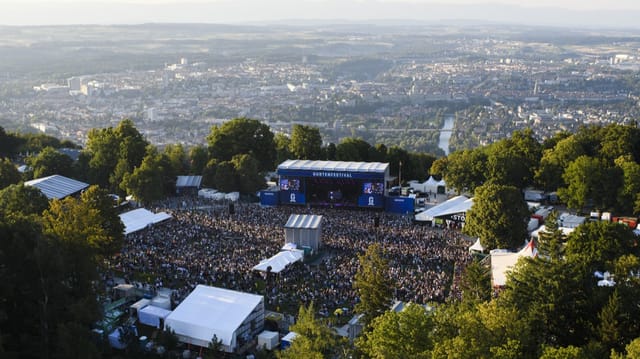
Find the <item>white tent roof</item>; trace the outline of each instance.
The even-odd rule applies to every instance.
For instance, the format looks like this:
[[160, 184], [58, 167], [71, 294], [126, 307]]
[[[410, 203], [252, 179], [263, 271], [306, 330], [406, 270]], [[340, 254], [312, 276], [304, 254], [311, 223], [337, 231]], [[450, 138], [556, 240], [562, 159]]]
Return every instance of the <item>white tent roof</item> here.
[[437, 217], [459, 213], [467, 212], [471, 208], [473, 204], [473, 199], [468, 197], [461, 195], [452, 198], [442, 203], [428, 209], [416, 215], [415, 218], [416, 221], [430, 221]]
[[[539, 238], [539, 234], [542, 233], [546, 233], [546, 227], [547, 226], [543, 225], [537, 229], [532, 232], [531, 231], [531, 236], [535, 238]], [[570, 234], [571, 233], [576, 229], [574, 228], [559, 227], [560, 231], [561, 230], [565, 236]]]
[[284, 228], [294, 228], [315, 229], [319, 229], [323, 217], [319, 215], [307, 215], [291, 214]]
[[142, 229], [151, 224], [155, 224], [171, 218], [172, 216], [164, 212], [154, 213], [148, 210], [143, 208], [139, 208], [134, 210], [123, 213], [119, 215], [121, 220], [125, 227], [125, 234], [132, 233]]
[[138, 318], [141, 323], [147, 325], [152, 326], [158, 328], [160, 327], [160, 319], [165, 320], [171, 313], [171, 311], [166, 309], [150, 305], [148, 305], [138, 311]]
[[424, 183], [426, 186], [430, 186], [434, 187], [438, 185], [439, 182], [432, 176], [430, 176], [428, 180]]
[[368, 162], [356, 162], [334, 161], [293, 160], [286, 160], [278, 166], [277, 170], [297, 170], [320, 171], [360, 172], [369, 173], [385, 173], [390, 163]]
[[165, 327], [170, 327], [177, 335], [190, 338], [197, 342], [209, 343], [215, 334], [223, 345], [231, 346], [234, 333], [252, 312], [263, 300], [263, 296], [203, 285], [198, 285], [170, 315], [165, 319]]
[[492, 281], [494, 286], [504, 286], [506, 283], [506, 278], [507, 274], [515, 265], [520, 258], [525, 257], [529, 257], [531, 258], [537, 256], [537, 250], [533, 241], [530, 241], [527, 245], [518, 252], [490, 251], [491, 259]]
[[484, 252], [484, 248], [481, 244], [480, 239], [479, 237], [473, 245], [469, 247], [469, 251], [473, 251]]
[[267, 272], [267, 268], [271, 265], [271, 273], [278, 273], [285, 269], [289, 265], [298, 261], [301, 261], [304, 255], [304, 251], [300, 250], [285, 250], [287, 251], [282, 251], [268, 259], [263, 260], [257, 265], [253, 267], [253, 270]]
[[32, 186], [37, 188], [49, 199], [60, 199], [81, 191], [89, 186], [89, 184], [59, 175], [54, 175], [46, 177], [40, 178], [25, 182], [24, 186]]
[[177, 176], [176, 185], [176, 187], [200, 187], [202, 180], [202, 176]]

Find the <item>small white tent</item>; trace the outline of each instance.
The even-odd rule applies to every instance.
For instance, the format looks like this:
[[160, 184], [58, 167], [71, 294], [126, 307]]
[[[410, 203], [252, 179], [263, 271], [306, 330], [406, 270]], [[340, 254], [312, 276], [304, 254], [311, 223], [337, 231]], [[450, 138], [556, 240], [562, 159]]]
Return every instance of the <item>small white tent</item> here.
[[518, 252], [510, 252], [502, 250], [492, 250], [490, 253], [491, 259], [492, 283], [494, 287], [501, 287], [506, 284], [507, 274], [515, 265], [520, 258], [527, 257], [531, 258], [537, 256], [537, 250], [534, 241], [530, 241]]

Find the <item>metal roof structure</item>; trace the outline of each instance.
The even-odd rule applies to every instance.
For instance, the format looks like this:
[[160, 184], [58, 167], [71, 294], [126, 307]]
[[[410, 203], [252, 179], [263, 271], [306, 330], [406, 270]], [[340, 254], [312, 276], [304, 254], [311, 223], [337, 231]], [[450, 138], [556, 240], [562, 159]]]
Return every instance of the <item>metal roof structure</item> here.
[[389, 167], [389, 163], [371, 162], [356, 162], [334, 161], [295, 160], [286, 160], [278, 166], [277, 170], [295, 170], [318, 171], [332, 171], [349, 172], [372, 173], [379, 173], [384, 174]]
[[54, 175], [46, 177], [40, 178], [25, 182], [24, 186], [32, 186], [38, 188], [48, 199], [61, 199], [81, 191], [89, 187], [89, 184], [59, 175]]
[[176, 187], [197, 187], [199, 188], [201, 184], [203, 176], [177, 176]]
[[323, 217], [319, 215], [307, 215], [291, 214], [284, 228], [309, 229], [316, 229], [320, 228], [321, 222]]

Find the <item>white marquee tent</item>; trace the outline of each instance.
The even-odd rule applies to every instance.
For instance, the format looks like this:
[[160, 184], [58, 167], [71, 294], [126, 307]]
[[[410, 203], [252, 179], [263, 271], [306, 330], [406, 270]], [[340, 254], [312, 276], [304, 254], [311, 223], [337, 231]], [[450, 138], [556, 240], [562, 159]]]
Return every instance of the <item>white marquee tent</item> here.
[[154, 213], [149, 210], [142, 208], [137, 209], [120, 214], [119, 216], [125, 227], [125, 234], [129, 234], [143, 229], [149, 225], [158, 223], [173, 217], [165, 212]]
[[150, 305], [148, 305], [138, 311], [138, 318], [141, 323], [146, 325], [155, 327], [160, 328], [165, 319], [171, 314], [171, 311], [166, 309]]
[[283, 270], [289, 265], [298, 261], [302, 261], [304, 254], [304, 250], [285, 250], [280, 252], [268, 259], [263, 260], [257, 265], [252, 268], [258, 271], [267, 272], [267, 269], [270, 265], [271, 269], [271, 273], [279, 273]]
[[490, 253], [491, 259], [492, 283], [494, 287], [501, 287], [505, 285], [507, 273], [512, 269], [520, 258], [527, 257], [531, 258], [537, 256], [537, 250], [534, 241], [531, 241], [518, 252], [510, 252], [502, 250], [492, 250]]
[[468, 197], [461, 195], [452, 198], [442, 203], [432, 207], [422, 212], [418, 213], [415, 217], [415, 221], [433, 221], [435, 218], [460, 213], [465, 213], [472, 207], [473, 203], [473, 199]]
[[234, 351], [238, 344], [238, 339], [242, 337], [256, 336], [262, 331], [264, 324], [264, 303], [263, 296], [245, 293], [226, 289], [202, 285], [198, 285], [165, 320], [165, 328], [169, 327], [174, 330], [180, 341], [207, 348], [214, 335], [221, 341], [225, 351], [230, 352]]

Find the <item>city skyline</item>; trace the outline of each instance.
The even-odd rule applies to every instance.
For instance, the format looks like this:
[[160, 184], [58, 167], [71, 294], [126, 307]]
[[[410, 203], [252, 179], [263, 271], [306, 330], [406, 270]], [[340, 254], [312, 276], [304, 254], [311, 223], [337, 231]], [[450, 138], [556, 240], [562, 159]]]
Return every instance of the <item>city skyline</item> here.
[[52, 1], [34, 0], [0, 0], [0, 25], [48, 25], [103, 24], [176, 23], [228, 23], [283, 22], [290, 20], [318, 20], [372, 22], [384, 20], [441, 21], [459, 20], [534, 25], [604, 27], [639, 27], [636, 20], [640, 12], [640, 3], [632, 0], [621, 0], [616, 2], [567, 0], [543, 0], [537, 1], [493, 0], [481, 2], [466, 0], [437, 1], [429, 0], [305, 0], [301, 1], [285, 0], [258, 1], [254, 0], [190, 0], [184, 3], [173, 0], [117, 0], [108, 2], [104, 0], [56, 0]]

